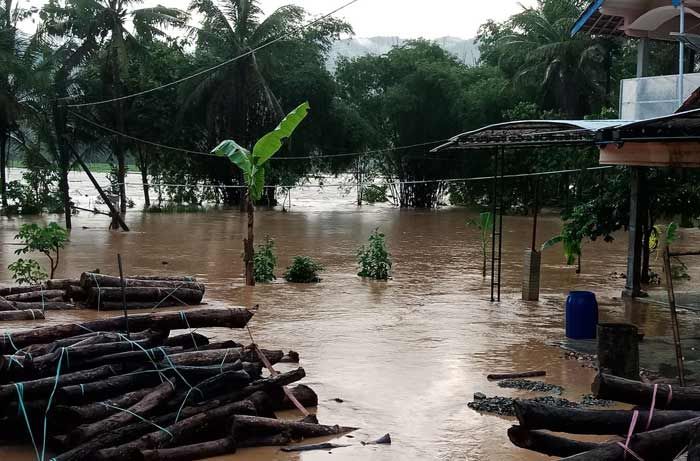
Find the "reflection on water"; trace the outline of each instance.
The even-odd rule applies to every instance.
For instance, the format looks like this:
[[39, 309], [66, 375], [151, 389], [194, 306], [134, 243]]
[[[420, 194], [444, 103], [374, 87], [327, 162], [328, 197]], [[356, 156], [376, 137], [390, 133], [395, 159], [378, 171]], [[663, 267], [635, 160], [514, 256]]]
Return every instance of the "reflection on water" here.
[[[207, 283], [207, 300], [212, 306], [260, 304], [260, 310], [250, 325], [258, 343], [299, 351], [308, 376], [306, 382], [320, 394], [319, 420], [362, 428], [342, 443], [355, 444], [391, 432], [394, 445], [344, 448], [333, 451], [333, 459], [393, 460], [460, 459], [500, 460], [545, 459], [510, 446], [505, 432], [512, 422], [503, 418], [479, 415], [465, 406], [475, 391], [493, 395], [522, 395], [485, 381], [486, 374], [496, 371], [547, 369], [547, 381], [567, 387], [564, 397], [575, 399], [587, 392], [594, 373], [575, 361], [563, 360], [561, 351], [544, 344], [563, 335], [563, 298], [570, 289], [589, 289], [599, 294], [603, 320], [630, 318], [642, 324], [647, 334], [668, 334], [666, 315], [660, 308], [638, 306], [626, 309], [618, 298], [625, 281], [608, 277], [611, 272], [624, 272], [626, 241], [624, 234], [613, 245], [600, 242], [585, 244], [582, 275], [562, 265], [561, 249], [548, 250], [543, 257], [542, 302], [528, 303], [519, 300], [522, 260], [531, 238], [529, 218], [511, 216], [505, 220], [503, 303], [488, 303], [488, 283], [482, 279], [479, 237], [464, 221], [474, 214], [457, 208], [431, 212], [398, 210], [384, 207], [352, 208], [352, 195], [328, 203], [300, 198], [290, 213], [262, 210], [257, 213], [257, 236], [271, 235], [276, 241], [281, 273], [294, 255], [311, 255], [326, 267], [321, 284], [304, 286], [281, 282], [244, 288], [241, 239], [245, 228], [245, 217], [235, 210], [179, 215], [127, 213], [131, 233], [108, 232], [105, 217], [77, 216], [58, 276], [76, 276], [83, 270], [99, 268], [108, 274], [116, 271], [116, 253], [122, 253], [128, 274], [170, 273], [195, 275]], [[378, 227], [386, 233], [394, 261], [394, 279], [386, 283], [364, 281], [355, 276], [355, 253], [373, 229]], [[0, 225], [0, 281], [9, 279], [5, 268], [15, 257], [9, 244], [23, 220], [2, 218]], [[283, 454], [276, 449], [243, 451], [225, 460], [252, 459], [307, 460], [328, 459], [328, 453]], [[93, 312], [48, 313], [47, 324], [89, 319], [100, 315]], [[540, 223], [540, 242], [558, 232], [558, 219], [545, 217]], [[693, 315], [683, 316], [685, 332], [698, 327]], [[212, 330], [211, 335], [228, 336], [230, 331]], [[30, 327], [37, 324], [13, 323], [12, 328]], [[247, 335], [237, 331], [232, 334], [244, 342]], [[316, 190], [307, 194], [316, 199]]]

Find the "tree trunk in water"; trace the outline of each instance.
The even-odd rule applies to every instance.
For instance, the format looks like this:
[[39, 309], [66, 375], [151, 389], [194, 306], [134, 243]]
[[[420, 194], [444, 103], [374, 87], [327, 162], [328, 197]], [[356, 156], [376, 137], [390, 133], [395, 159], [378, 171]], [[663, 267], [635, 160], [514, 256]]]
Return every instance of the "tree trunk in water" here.
[[[244, 328], [254, 313], [244, 308], [224, 308], [222, 309], [201, 309], [186, 312], [186, 316], [178, 312], [159, 312], [147, 314], [131, 315], [128, 320], [131, 331], [143, 331], [150, 328], [168, 330], [214, 327]], [[10, 339], [14, 344], [16, 348], [22, 348], [31, 344], [43, 344], [82, 334], [86, 331], [125, 331], [125, 320], [123, 316], [91, 321], [80, 324], [74, 323], [58, 325], [11, 333], [0, 338], [0, 350], [11, 348]]]
[[232, 436], [220, 439], [191, 445], [180, 446], [175, 448], [150, 450], [144, 450], [140, 451], [144, 461], [188, 461], [193, 459], [214, 457], [216, 456], [230, 454], [236, 452], [236, 444]]
[[0, 132], [0, 192], [1, 204], [3, 208], [7, 208], [6, 183], [7, 180], [6, 175], [8, 154], [7, 150], [9, 137], [8, 137], [6, 132]]
[[116, 143], [116, 154], [118, 161], [118, 167], [117, 176], [119, 184], [119, 193], [120, 211], [122, 215], [126, 212], [127, 208], [125, 179], [126, 175], [126, 165], [122, 142], [119, 138], [115, 141]]
[[72, 211], [70, 195], [68, 176], [68, 170], [67, 165], [61, 165], [59, 185], [60, 190], [63, 203], [64, 212], [65, 216], [65, 222], [67, 230], [72, 228]]
[[[599, 399], [606, 399], [643, 406], [648, 406], [652, 399], [654, 392], [654, 385], [640, 382], [605, 374], [598, 374], [591, 386], [592, 393]], [[669, 399], [669, 385], [663, 384], [658, 386], [656, 402], [656, 408], [661, 408], [673, 410], [691, 410], [700, 411], [700, 387], [685, 387], [672, 386], [672, 398]]]
[[247, 226], [247, 237], [244, 241], [244, 254], [245, 272], [246, 286], [255, 286], [254, 269], [254, 207], [249, 192], [246, 196]]
[[[653, 431], [632, 435], [629, 444], [629, 449], [637, 455], [640, 459], [661, 461], [666, 460], [670, 461], [675, 459], [680, 452], [688, 446], [691, 437], [700, 425], [700, 418], [673, 424]], [[614, 442], [599, 445], [601, 446], [593, 450], [566, 458], [566, 460], [591, 461], [622, 460], [625, 456], [624, 445]], [[631, 459], [632, 455], [626, 458]]]
[[148, 171], [146, 166], [144, 161], [144, 163], [141, 167], [141, 173], [143, 185], [144, 196], [145, 208], [150, 208], [150, 197], [149, 192], [148, 175]]
[[[564, 433], [575, 434], [608, 435], [624, 435], [628, 433], [633, 414], [631, 410], [596, 410], [565, 408], [560, 408], [525, 400], [515, 400], [514, 409], [521, 428], [531, 430], [545, 430]], [[658, 410], [653, 413], [649, 426], [649, 430], [654, 430], [676, 423], [700, 417], [700, 412], [683, 410]], [[634, 432], [643, 432], [650, 415], [648, 410], [639, 411], [639, 421]]]
[[558, 436], [542, 431], [531, 431], [518, 426], [512, 426], [508, 431], [508, 436], [512, 443], [521, 448], [538, 452], [550, 456], [563, 457], [570, 456], [589, 451], [600, 447], [600, 444], [596, 443], [577, 441]]

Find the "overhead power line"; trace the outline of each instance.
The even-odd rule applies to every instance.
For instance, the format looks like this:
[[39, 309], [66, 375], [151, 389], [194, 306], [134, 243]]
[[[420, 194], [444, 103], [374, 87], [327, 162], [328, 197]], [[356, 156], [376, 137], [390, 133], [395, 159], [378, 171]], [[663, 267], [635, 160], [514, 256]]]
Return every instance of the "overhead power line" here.
[[72, 104], [65, 105], [71, 108], [76, 108], [106, 104], [119, 101], [133, 98], [171, 87], [206, 74], [239, 60], [251, 55], [260, 50], [289, 37], [295, 32], [301, 31], [310, 27], [328, 18], [338, 12], [346, 8], [360, 0], [350, 0], [332, 11], [302, 26], [291, 31], [287, 32], [244, 53], [221, 63], [188, 76], [150, 89], [115, 98], [92, 102]]
[[[403, 180], [387, 178], [377, 183], [379, 185], [385, 185], [396, 186], [416, 184], [453, 183], [463, 183], [493, 180], [494, 176], [485, 176], [461, 178], [451, 178], [424, 180]], [[162, 183], [152, 183], [126, 182], [122, 183], [112, 184], [115, 186], [123, 185], [128, 186], [147, 186], [151, 188], [165, 187], [172, 188], [189, 188], [194, 187], [201, 188], [228, 189], [244, 189], [249, 186], [243, 185], [188, 184]], [[498, 176], [503, 179], [511, 179], [535, 177], [606, 170], [614, 169], [617, 166], [600, 166], [588, 168], [557, 170], [529, 173], [513, 174]], [[302, 188], [345, 188], [356, 187], [372, 183], [365, 183], [350, 182], [346, 183], [312, 184], [284, 185], [265, 185], [264, 188], [292, 188], [297, 189]], [[69, 181], [73, 183], [82, 183], [85, 181]]]
[[[350, 157], [390, 152], [428, 146], [446, 142], [447, 138], [433, 141], [402, 146], [357, 152], [323, 155], [290, 156], [284, 157], [272, 157], [271, 160], [279, 161], [306, 160], [333, 158]], [[126, 134], [100, 124], [70, 110], [70, 114], [83, 121], [104, 131], [144, 144], [149, 145], [163, 149], [181, 152], [188, 154], [212, 157], [219, 157], [214, 154], [177, 147], [170, 146], [146, 140]]]

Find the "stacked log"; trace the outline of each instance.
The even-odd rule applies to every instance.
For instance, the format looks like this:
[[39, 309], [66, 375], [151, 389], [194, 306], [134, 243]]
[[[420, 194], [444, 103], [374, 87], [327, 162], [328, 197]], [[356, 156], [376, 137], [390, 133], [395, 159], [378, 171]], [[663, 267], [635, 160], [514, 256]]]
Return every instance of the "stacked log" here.
[[197, 282], [195, 278], [185, 276], [181, 277], [167, 276], [162, 277], [146, 276], [132, 276], [124, 279], [124, 289], [122, 290], [121, 279], [117, 277], [94, 273], [86, 272], [81, 275], [80, 286], [85, 298], [84, 305], [90, 308], [102, 310], [123, 310], [125, 298], [127, 309], [138, 309], [179, 306], [191, 306], [201, 304], [205, 289], [204, 285]]
[[[274, 411], [293, 407], [289, 395], [305, 406], [315, 406], [319, 399], [311, 387], [300, 385], [284, 391], [283, 386], [292, 385], [306, 376], [303, 367], [262, 377], [263, 362], [275, 364], [288, 354], [278, 350], [267, 350], [230, 341], [213, 344], [203, 334], [191, 332], [170, 337], [170, 330], [216, 327], [244, 328], [254, 313], [242, 308], [204, 309], [184, 314], [159, 312], [128, 317], [128, 336], [124, 317], [8, 333], [0, 341], [0, 405], [0, 440], [14, 444], [47, 441], [50, 457], [56, 461], [99, 460], [187, 460], [232, 453], [243, 447], [286, 444], [308, 438], [337, 435], [353, 430], [347, 427], [277, 419]], [[15, 367], [7, 364], [16, 360]]]
[[[189, 276], [133, 276], [124, 279], [125, 290], [123, 299], [120, 277], [88, 272], [84, 272], [79, 279], [53, 279], [39, 285], [12, 287], [0, 287], [0, 321], [43, 319], [43, 312], [50, 310], [70, 310], [83, 307], [105, 311], [123, 310], [125, 297], [127, 309], [150, 309], [159, 307], [192, 306], [201, 304], [205, 291], [205, 286]], [[29, 310], [42, 311], [42, 316], [33, 315]], [[28, 311], [21, 314], [15, 311]]]
[[75, 279], [55, 279], [40, 285], [5, 287], [0, 287], [0, 321], [35, 320], [45, 319], [44, 312], [48, 310], [71, 310], [76, 308], [72, 302], [71, 287], [79, 287], [80, 280]]
[[[700, 434], [700, 387], [684, 387], [649, 384], [600, 373], [592, 383], [592, 392], [596, 398], [613, 400], [638, 406], [638, 410], [598, 410], [559, 408], [524, 400], [516, 400], [514, 406], [519, 425], [509, 428], [508, 435], [512, 443], [519, 447], [568, 460], [610, 460], [635, 459], [672, 460], [689, 448], [696, 451], [697, 434]], [[603, 443], [583, 442], [552, 433], [580, 434], [614, 436]]]

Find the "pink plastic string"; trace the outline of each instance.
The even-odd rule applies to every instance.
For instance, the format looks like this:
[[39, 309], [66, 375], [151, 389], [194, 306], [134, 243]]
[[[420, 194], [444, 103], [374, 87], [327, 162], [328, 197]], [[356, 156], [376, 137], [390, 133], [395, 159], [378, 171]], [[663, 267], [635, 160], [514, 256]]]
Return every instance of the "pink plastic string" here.
[[654, 410], [655, 408], [657, 392], [658, 388], [658, 384], [654, 384], [652, 399], [650, 411], [649, 411], [647, 423], [645, 429], [647, 431], [649, 430], [653, 416]]
[[625, 451], [625, 460], [626, 458], [626, 453], [630, 452], [629, 445], [630, 440], [634, 432], [639, 416], [639, 413], [636, 409], [633, 413], [625, 444], [623, 445], [618, 442], [621, 446], [622, 445]]
[[633, 456], [636, 460], [641, 461], [645, 461], [641, 457], [628, 447], [621, 443], [622, 442], [617, 442], [617, 443], [625, 452], [625, 459], [627, 454], [628, 453]]

